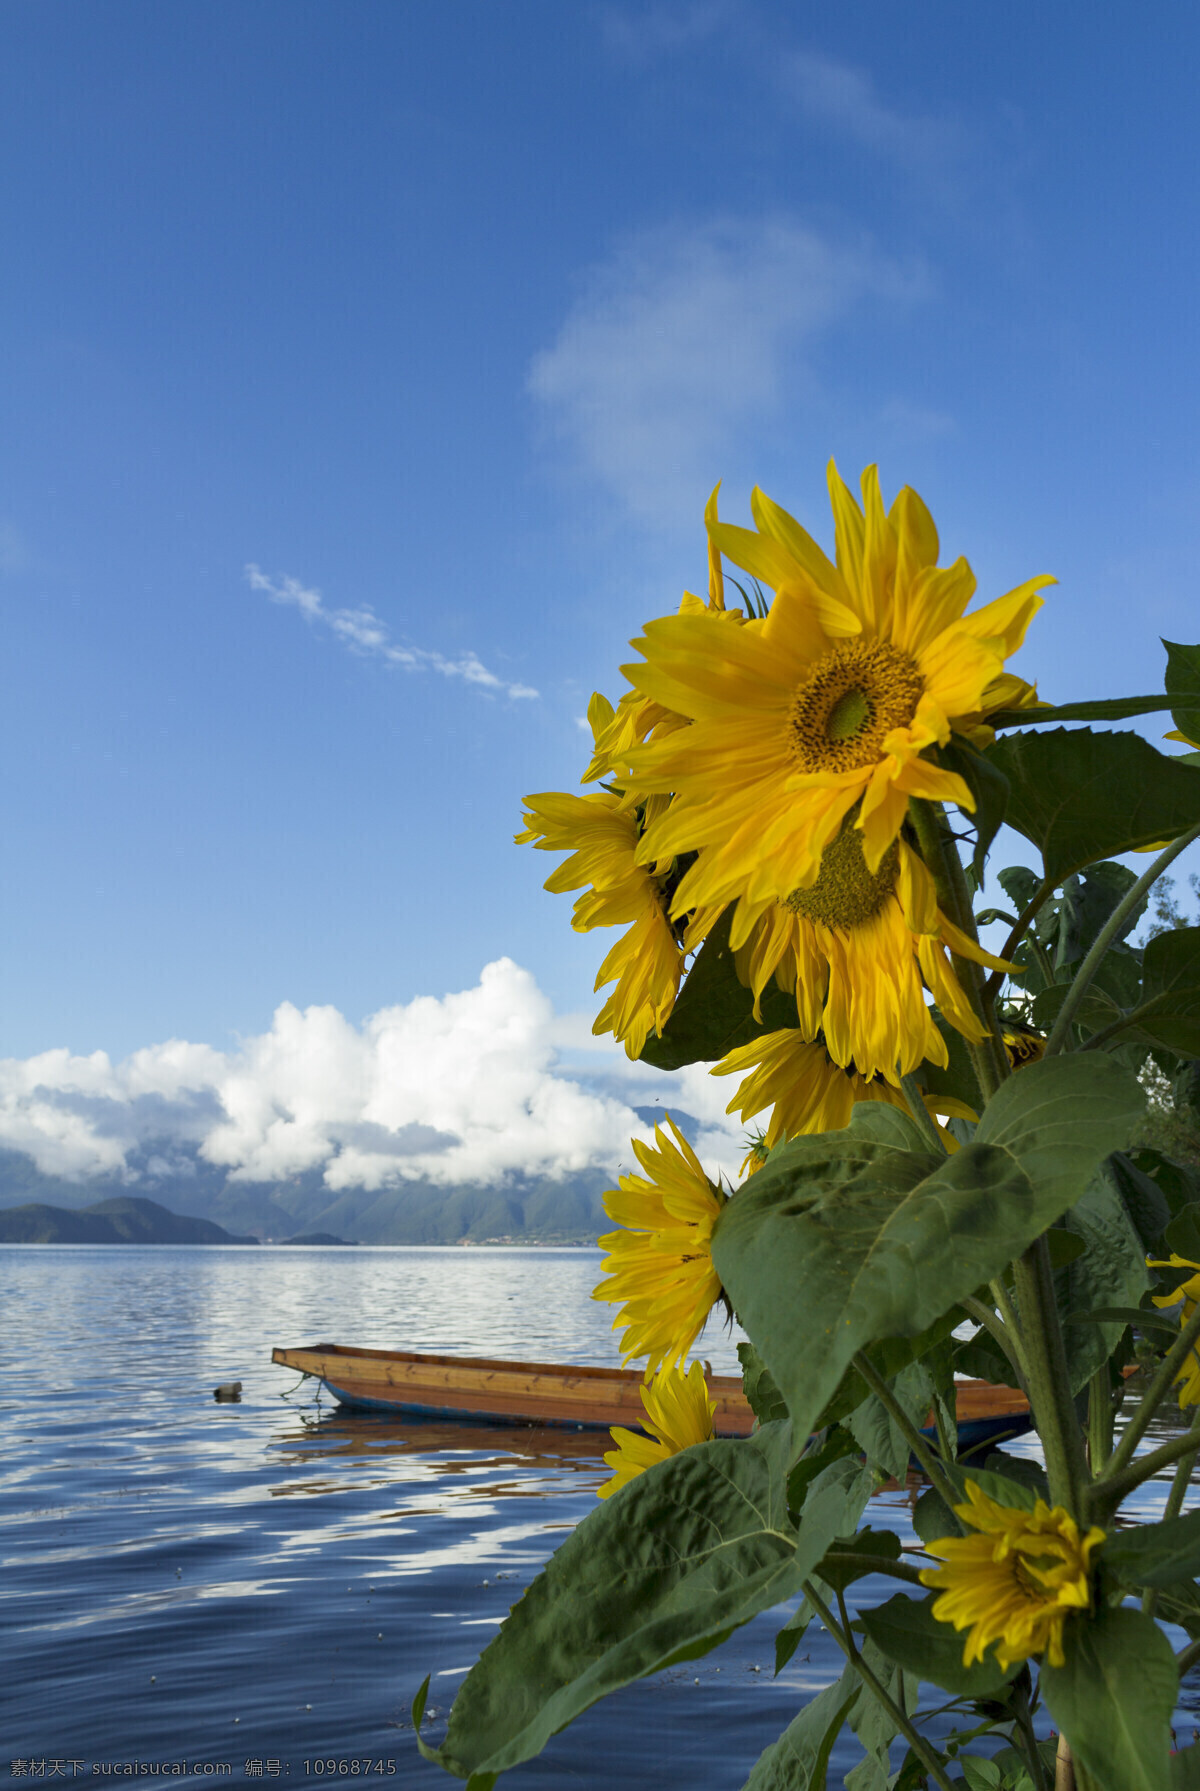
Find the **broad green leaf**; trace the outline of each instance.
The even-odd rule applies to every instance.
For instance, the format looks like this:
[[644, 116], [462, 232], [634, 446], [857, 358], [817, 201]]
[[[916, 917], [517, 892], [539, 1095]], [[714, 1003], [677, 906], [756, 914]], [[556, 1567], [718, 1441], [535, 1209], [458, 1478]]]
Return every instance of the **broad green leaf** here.
[[976, 888], [982, 888], [987, 857], [996, 834], [1004, 820], [1009, 796], [1008, 780], [989, 755], [981, 754], [961, 736], [954, 736], [949, 744], [939, 750], [938, 757], [941, 764], [964, 779], [975, 798], [975, 808], [972, 819], [977, 834], [971, 861], [971, 870]]
[[1186, 927], [1166, 931], [1149, 940], [1144, 952], [1142, 1002], [1129, 1018], [1138, 1038], [1152, 1044], [1160, 1045], [1185, 1057], [1200, 1057], [1200, 927]]
[[[1109, 1162], [1103, 1164], [1064, 1219], [1065, 1226], [1087, 1246], [1083, 1254], [1055, 1273], [1055, 1291], [1060, 1313], [1089, 1314], [1108, 1308], [1136, 1308], [1150, 1284], [1144, 1248], [1119, 1193]], [[1073, 1325], [1065, 1331], [1065, 1345], [1072, 1393], [1080, 1391], [1115, 1348], [1128, 1321], [1122, 1316]]]
[[1200, 1744], [1194, 1744], [1186, 1748], [1181, 1749], [1171, 1757], [1171, 1791], [1200, 1791]]
[[855, 1103], [845, 1135], [915, 1154], [935, 1163], [940, 1160], [940, 1152], [931, 1151], [929, 1143], [908, 1112], [891, 1104], [875, 1101], [864, 1101]]
[[1059, 1200], [1054, 1215], [1062, 1213], [1080, 1197], [1100, 1159], [1125, 1145], [1144, 1110], [1144, 1096], [1134, 1076], [1098, 1053], [1064, 1055], [1029, 1064], [1001, 1086], [985, 1110], [976, 1133], [976, 1145], [996, 1144], [1011, 1152], [1040, 1193]]
[[1137, 735], [1076, 730], [1013, 734], [997, 742], [988, 755], [1011, 783], [1007, 822], [1040, 848], [1047, 876], [1058, 883], [1083, 866], [1178, 836], [1200, 820], [1200, 771], [1158, 752]]
[[955, 1696], [994, 1697], [1020, 1669], [1019, 1662], [1007, 1672], [1001, 1669], [990, 1652], [984, 1661], [965, 1668], [963, 1662], [965, 1635], [933, 1615], [932, 1607], [935, 1594], [919, 1598], [900, 1593], [876, 1608], [859, 1611], [856, 1622], [884, 1654], [910, 1673], [939, 1686]]
[[869, 1476], [852, 1461], [837, 1463], [812, 1483], [798, 1530], [787, 1513], [785, 1473], [789, 1426], [768, 1425], [745, 1441], [715, 1441], [695, 1446], [646, 1471], [590, 1513], [564, 1543], [516, 1605], [459, 1690], [442, 1747], [422, 1753], [459, 1777], [502, 1772], [538, 1754], [552, 1735], [615, 1688], [678, 1661], [701, 1655], [759, 1612], [795, 1594], [837, 1535], [853, 1532], [870, 1489]]
[[[909, 1442], [880, 1399], [870, 1393], [844, 1422], [861, 1446], [868, 1462], [890, 1478], [903, 1479], [908, 1469], [911, 1450]], [[933, 1398], [933, 1381], [920, 1362], [914, 1362], [891, 1380], [891, 1392], [916, 1429], [921, 1429], [927, 1424]]]
[[803, 1453], [789, 1471], [787, 1486], [787, 1500], [789, 1511], [796, 1515], [802, 1511], [810, 1488], [827, 1468], [849, 1456], [858, 1456], [858, 1445], [848, 1431], [836, 1426], [825, 1433], [809, 1439]]
[[816, 1613], [805, 1597], [796, 1611], [775, 1637], [775, 1677], [789, 1664]]
[[742, 1341], [736, 1348], [743, 1375], [743, 1391], [756, 1419], [762, 1424], [788, 1418], [786, 1405], [764, 1364], [751, 1343]]
[[1116, 1152], [1109, 1158], [1107, 1166], [1131, 1221], [1144, 1246], [1150, 1251], [1156, 1246], [1173, 1214], [1169, 1200], [1157, 1181], [1124, 1152]]
[[1070, 1313], [1061, 1321], [1067, 1325], [1079, 1325], [1118, 1321], [1122, 1327], [1133, 1325], [1147, 1331], [1178, 1336], [1179, 1328], [1178, 1320], [1172, 1320], [1151, 1309], [1127, 1307], [1105, 1307], [1090, 1312]]
[[[952, 1485], [958, 1489], [963, 1503], [967, 1501], [967, 1480], [974, 1480], [983, 1492], [997, 1503], [1013, 1508], [1032, 1511], [1039, 1495], [1038, 1488], [1024, 1479], [1015, 1479], [994, 1470], [959, 1464], [944, 1464], [944, 1470]], [[917, 1498], [913, 1515], [913, 1527], [921, 1541], [926, 1544], [961, 1533], [959, 1523], [936, 1491], [930, 1486]]]
[[773, 1152], [769, 1161], [725, 1207], [713, 1232], [713, 1258], [724, 1287], [789, 1407], [797, 1438], [805, 1437], [841, 1381], [855, 1351], [884, 1338], [918, 1336], [959, 1300], [995, 1276], [1080, 1195], [1098, 1160], [1124, 1143], [1144, 1104], [1137, 1083], [1116, 1065], [1098, 1055], [1054, 1058], [1028, 1066], [1000, 1089], [983, 1116], [976, 1139], [928, 1172], [931, 1159], [844, 1133], [795, 1140]]
[[1099, 1610], [1093, 1617], [1069, 1620], [1064, 1631], [1064, 1665], [1057, 1668], [1043, 1662], [1040, 1678], [1041, 1694], [1056, 1724], [1066, 1736], [1077, 1761], [1092, 1775], [1101, 1791], [1171, 1791], [1170, 1724], [1178, 1687], [1178, 1674], [1170, 1644], [1154, 1621], [1136, 1610], [1120, 1607]]
[[848, 1586], [858, 1580], [880, 1570], [883, 1565], [900, 1560], [901, 1544], [899, 1535], [887, 1530], [875, 1530], [868, 1526], [853, 1537], [837, 1540], [816, 1570], [822, 1580], [835, 1590], [845, 1591]]
[[752, 992], [739, 981], [729, 943], [732, 909], [722, 915], [698, 952], [660, 1038], [650, 1034], [639, 1059], [667, 1072], [698, 1061], [715, 1061], [734, 1048], [772, 1031], [798, 1025], [795, 999], [772, 982], [762, 997], [763, 1024], [754, 1022]]
[[[929, 1327], [914, 1338], [895, 1337], [883, 1339], [866, 1347], [864, 1353], [882, 1379], [889, 1382], [911, 1363], [924, 1362], [948, 1340], [967, 1316], [959, 1306], [953, 1306]], [[871, 1394], [856, 1369], [850, 1368], [844, 1375], [835, 1393], [819, 1415], [816, 1428], [844, 1422]]]
[[[1108, 994], [1093, 983], [1087, 990], [1075, 1014], [1074, 1024], [1079, 1026], [1085, 1035], [1091, 1035], [1110, 1025], [1123, 1019], [1122, 1009]], [[1031, 1016], [1034, 1026], [1044, 1032], [1050, 1032], [1071, 987], [1069, 982], [1051, 984], [1035, 996]]]
[[1171, 700], [1170, 707], [1175, 727], [1194, 743], [1200, 743], [1200, 645], [1189, 645], [1171, 642], [1164, 639], [1163, 644], [1167, 653], [1167, 667], [1164, 683]]
[[1168, 710], [1172, 706], [1169, 694], [1164, 694], [1085, 701], [1051, 706], [1040, 710], [1016, 709], [998, 711], [988, 716], [988, 724], [996, 728], [1027, 727], [1033, 724], [1103, 720], [1119, 720]]
[[960, 1755], [959, 1759], [968, 1791], [1003, 1791], [1003, 1780], [1000, 1768], [990, 1759], [977, 1756]]
[[933, 1017], [948, 1051], [948, 1063], [944, 1068], [927, 1059], [915, 1072], [923, 1091], [933, 1094], [946, 1094], [964, 1102], [976, 1112], [981, 1112], [984, 1103], [965, 1041], [962, 1035], [948, 1024], [935, 1010]]
[[791, 1722], [776, 1742], [762, 1753], [742, 1791], [825, 1791], [830, 1755], [850, 1711], [862, 1694], [861, 1682], [853, 1668], [848, 1666], [839, 1681], [820, 1692]]
[[[848, 1713], [848, 1721], [866, 1756], [845, 1778], [846, 1791], [888, 1791], [890, 1776], [889, 1748], [898, 1730], [887, 1709], [873, 1694], [865, 1692]], [[864, 1662], [897, 1706], [912, 1709], [919, 1699], [919, 1681], [905, 1676], [902, 1669], [893, 1664], [868, 1638], [861, 1650]]]
[[1176, 1253], [1189, 1261], [1200, 1262], [1200, 1202], [1193, 1202], [1177, 1211], [1164, 1232], [1164, 1244], [1169, 1252]]
[[1136, 1168], [1150, 1178], [1161, 1193], [1173, 1215], [1188, 1205], [1200, 1202], [1200, 1175], [1193, 1166], [1178, 1162], [1153, 1147], [1141, 1147], [1130, 1153], [1131, 1160]]
[[1168, 1587], [1179, 1581], [1191, 1581], [1200, 1571], [1200, 1509], [1178, 1518], [1117, 1531], [1105, 1545], [1104, 1558], [1107, 1564], [1132, 1583], [1143, 1586]]

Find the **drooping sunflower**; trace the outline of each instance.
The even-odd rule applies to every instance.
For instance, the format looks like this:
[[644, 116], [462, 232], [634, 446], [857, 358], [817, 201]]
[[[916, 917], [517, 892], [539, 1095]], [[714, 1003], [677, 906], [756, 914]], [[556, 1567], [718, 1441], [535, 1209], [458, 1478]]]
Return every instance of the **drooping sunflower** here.
[[1002, 1028], [1002, 1038], [1010, 1066], [1014, 1070], [1041, 1059], [1045, 1055], [1046, 1037], [1028, 1028], [1007, 1025]]
[[[1153, 1303], [1160, 1308], [1172, 1306], [1182, 1300], [1180, 1316], [1181, 1329], [1191, 1319], [1200, 1300], [1200, 1264], [1172, 1252], [1169, 1259], [1148, 1259], [1149, 1267], [1190, 1268], [1198, 1272], [1165, 1295], [1153, 1295]], [[1182, 1368], [1175, 1378], [1175, 1383], [1179, 1389], [1178, 1401], [1181, 1408], [1200, 1405], [1200, 1350], [1194, 1348], [1190, 1351]]]
[[968, 1481], [968, 1502], [954, 1507], [956, 1514], [981, 1534], [931, 1541], [926, 1547], [945, 1564], [919, 1573], [923, 1585], [944, 1589], [932, 1606], [935, 1617], [969, 1633], [964, 1650], [964, 1666], [982, 1660], [990, 1644], [997, 1643], [996, 1658], [1003, 1670], [1031, 1656], [1044, 1653], [1052, 1666], [1063, 1666], [1062, 1627], [1069, 1612], [1090, 1608], [1091, 1553], [1105, 1540], [1105, 1531], [1094, 1526], [1084, 1535], [1064, 1507], [1049, 1507], [1039, 1498], [1032, 1511], [1003, 1506], [985, 1495], [976, 1482]]
[[794, 890], [785, 902], [740, 903], [730, 933], [740, 975], [754, 993], [756, 1018], [762, 993], [772, 977], [795, 995], [801, 1032], [811, 1041], [820, 1032], [833, 1063], [871, 1079], [881, 1075], [894, 1082], [927, 1058], [945, 1066], [949, 1055], [925, 997], [928, 988], [947, 1022], [971, 1041], [980, 1041], [986, 1033], [952, 967], [949, 952], [995, 968], [1009, 968], [960, 931], [938, 908], [933, 878], [903, 836], [892, 843], [874, 873], [867, 867], [862, 837], [848, 816], [823, 856], [818, 877], [808, 888]]
[[874, 466], [863, 473], [861, 509], [830, 463], [829, 483], [835, 521], [836, 564], [797, 522], [758, 490], [751, 496], [756, 532], [709, 520], [709, 541], [776, 593], [765, 621], [738, 629], [713, 629], [702, 617], [681, 615], [651, 622], [636, 644], [645, 661], [622, 669], [635, 689], [693, 724], [631, 751], [628, 780], [643, 792], [673, 792], [676, 800], [646, 833], [641, 850], [647, 860], [705, 847], [674, 898], [682, 911], [702, 904], [783, 900], [817, 880], [823, 853], [853, 809], [869, 873], [878, 873], [900, 828], [910, 796], [948, 801], [970, 809], [974, 801], [964, 780], [928, 756], [956, 730], [975, 735], [992, 710], [1018, 704], [1027, 688], [1002, 670], [1043, 600], [1036, 593], [1053, 579], [1038, 576], [970, 615], [964, 613], [976, 586], [966, 560], [939, 569], [937, 532], [922, 499], [906, 487], [885, 513]]
[[712, 1068], [714, 1076], [747, 1073], [725, 1111], [738, 1113], [744, 1123], [773, 1105], [773, 1111], [758, 1149], [762, 1158], [779, 1143], [803, 1134], [841, 1131], [849, 1125], [855, 1102], [876, 1101], [906, 1109], [903, 1093], [881, 1079], [868, 1079], [854, 1070], [845, 1070], [833, 1061], [820, 1040], [807, 1040], [801, 1031], [791, 1029], [772, 1032], [733, 1050]]
[[609, 1497], [647, 1469], [700, 1442], [712, 1440], [715, 1403], [710, 1397], [702, 1365], [694, 1361], [685, 1374], [678, 1366], [665, 1367], [640, 1388], [649, 1437], [620, 1426], [612, 1426], [610, 1434], [617, 1448], [604, 1455], [605, 1464], [614, 1470], [613, 1477], [598, 1489], [598, 1498]]
[[601, 1267], [608, 1280], [595, 1288], [592, 1298], [621, 1304], [612, 1328], [625, 1327], [620, 1346], [625, 1361], [645, 1356], [647, 1376], [662, 1366], [683, 1361], [721, 1294], [721, 1284], [711, 1257], [712, 1229], [728, 1198], [720, 1187], [709, 1180], [691, 1146], [667, 1114], [672, 1140], [656, 1125], [653, 1145], [633, 1140], [633, 1150], [646, 1175], [621, 1175], [618, 1188], [603, 1195], [606, 1212], [622, 1229], [599, 1238], [600, 1246], [609, 1252]]
[[638, 812], [611, 791], [599, 791], [580, 796], [552, 791], [526, 797], [525, 829], [515, 836], [517, 843], [533, 843], [537, 849], [570, 851], [570, 856], [546, 879], [545, 888], [556, 893], [590, 887], [575, 902], [572, 924], [580, 932], [601, 926], [623, 925], [629, 928], [606, 955], [596, 976], [596, 989], [614, 980], [617, 984], [593, 1026], [594, 1033], [612, 1032], [631, 1058], [638, 1058], [651, 1031], [660, 1033], [674, 1005], [686, 956], [667, 910], [671, 882], [634, 860], [640, 831]]

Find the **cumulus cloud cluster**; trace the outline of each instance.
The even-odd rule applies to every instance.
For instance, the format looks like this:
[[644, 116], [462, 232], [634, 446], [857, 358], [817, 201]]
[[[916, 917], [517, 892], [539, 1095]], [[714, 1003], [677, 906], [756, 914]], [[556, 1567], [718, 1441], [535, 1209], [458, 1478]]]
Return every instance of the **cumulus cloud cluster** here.
[[629, 1139], [648, 1133], [634, 1106], [658, 1101], [696, 1115], [705, 1129], [700, 1140], [712, 1167], [732, 1168], [740, 1153], [721, 1111], [728, 1094], [698, 1070], [670, 1079], [629, 1065], [614, 1051], [590, 1048], [586, 1030], [561, 1021], [531, 975], [507, 958], [487, 965], [474, 988], [384, 1008], [356, 1026], [333, 1007], [278, 1007], [271, 1028], [228, 1053], [177, 1040], [145, 1048], [116, 1064], [103, 1051], [78, 1057], [63, 1049], [0, 1063], [0, 1145], [30, 1154], [43, 1172], [75, 1179], [127, 1173], [131, 1153], [153, 1140], [157, 1148], [183, 1147], [175, 1169], [198, 1155], [236, 1180], [269, 1183], [319, 1168], [330, 1189], [377, 1188], [417, 1178], [443, 1185], [496, 1184], [513, 1174], [561, 1177], [593, 1167], [611, 1171], [630, 1160]]
[[507, 682], [488, 669], [472, 651], [451, 659], [430, 650], [396, 644], [391, 640], [387, 627], [369, 606], [331, 608], [324, 603], [320, 592], [287, 575], [272, 580], [253, 562], [244, 568], [248, 584], [277, 604], [294, 606], [311, 623], [326, 626], [341, 643], [359, 654], [378, 657], [408, 672], [433, 671], [517, 699], [537, 698], [538, 690], [520, 683]]

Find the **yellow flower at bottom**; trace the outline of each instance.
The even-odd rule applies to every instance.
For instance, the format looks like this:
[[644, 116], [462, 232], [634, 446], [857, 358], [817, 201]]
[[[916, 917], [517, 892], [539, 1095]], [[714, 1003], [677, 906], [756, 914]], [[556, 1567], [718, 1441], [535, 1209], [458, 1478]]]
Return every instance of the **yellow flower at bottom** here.
[[647, 1414], [646, 1429], [652, 1434], [648, 1437], [615, 1425], [610, 1433], [618, 1448], [604, 1455], [604, 1462], [615, 1471], [612, 1479], [598, 1489], [598, 1497], [607, 1498], [645, 1470], [697, 1443], [712, 1440], [715, 1403], [711, 1400], [701, 1363], [693, 1362], [686, 1374], [677, 1365], [665, 1368], [639, 1390]]
[[601, 1267], [610, 1280], [594, 1289], [593, 1299], [624, 1303], [613, 1322], [614, 1329], [626, 1325], [620, 1348], [625, 1359], [647, 1356], [647, 1376], [662, 1365], [681, 1362], [699, 1334], [722, 1288], [711, 1257], [711, 1231], [728, 1197], [706, 1175], [686, 1139], [667, 1114], [674, 1142], [656, 1125], [654, 1146], [633, 1140], [633, 1149], [647, 1177], [630, 1174], [620, 1177], [619, 1188], [604, 1194], [605, 1211], [624, 1229], [599, 1238], [600, 1246], [609, 1252]]
[[[1191, 1268], [1199, 1271], [1167, 1295], [1153, 1296], [1153, 1303], [1162, 1309], [1183, 1300], [1180, 1316], [1181, 1329], [1191, 1319], [1200, 1300], [1200, 1264], [1173, 1252], [1169, 1259], [1146, 1259], [1149, 1267]], [[1181, 1408], [1200, 1404], [1200, 1350], [1194, 1348], [1189, 1354], [1181, 1371], [1175, 1378], [1175, 1383], [1179, 1388], [1178, 1401]]]
[[1033, 1511], [1004, 1506], [989, 1498], [974, 1481], [968, 1481], [968, 1502], [953, 1508], [979, 1535], [930, 1541], [927, 1550], [945, 1564], [919, 1573], [923, 1585], [944, 1589], [932, 1606], [935, 1617], [969, 1633], [964, 1650], [964, 1667], [982, 1659], [991, 1644], [997, 1643], [996, 1658], [1003, 1670], [1035, 1654], [1045, 1654], [1053, 1667], [1063, 1666], [1062, 1631], [1068, 1613], [1090, 1607], [1089, 1577], [1092, 1552], [1105, 1540], [1105, 1531], [1093, 1526], [1084, 1536], [1066, 1509], [1037, 1500]]

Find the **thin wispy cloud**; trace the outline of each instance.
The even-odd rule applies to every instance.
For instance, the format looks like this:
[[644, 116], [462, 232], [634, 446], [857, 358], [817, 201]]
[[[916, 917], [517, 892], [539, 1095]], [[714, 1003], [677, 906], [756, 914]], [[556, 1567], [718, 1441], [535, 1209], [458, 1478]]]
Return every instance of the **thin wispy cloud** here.
[[487, 668], [472, 651], [451, 659], [435, 651], [393, 643], [385, 624], [368, 605], [352, 608], [329, 608], [318, 591], [285, 574], [273, 580], [252, 562], [244, 570], [251, 588], [266, 595], [271, 601], [298, 609], [310, 623], [325, 627], [349, 649], [362, 655], [376, 657], [409, 672], [433, 672], [518, 699], [529, 699], [538, 697], [538, 690], [520, 683], [505, 681]]
[[724, 219], [645, 232], [625, 242], [608, 262], [592, 270], [552, 344], [534, 356], [527, 385], [553, 435], [568, 444], [580, 466], [638, 518], [659, 525], [693, 518], [698, 496], [724, 475], [739, 438], [817, 380], [814, 353], [823, 334], [867, 297], [907, 303], [925, 289], [920, 270], [901, 266], [866, 243], [838, 243], [785, 214], [754, 221]]
[[961, 146], [959, 130], [950, 121], [904, 112], [887, 104], [879, 95], [869, 71], [811, 50], [801, 50], [783, 54], [775, 64], [775, 79], [786, 95], [796, 101], [808, 119], [914, 172], [930, 172], [947, 162]]
[[605, 46], [624, 60], [636, 64], [646, 63], [665, 55], [673, 55], [704, 42], [727, 22], [732, 10], [729, 0], [652, 0], [651, 4], [635, 7], [606, 6], [599, 15]]

